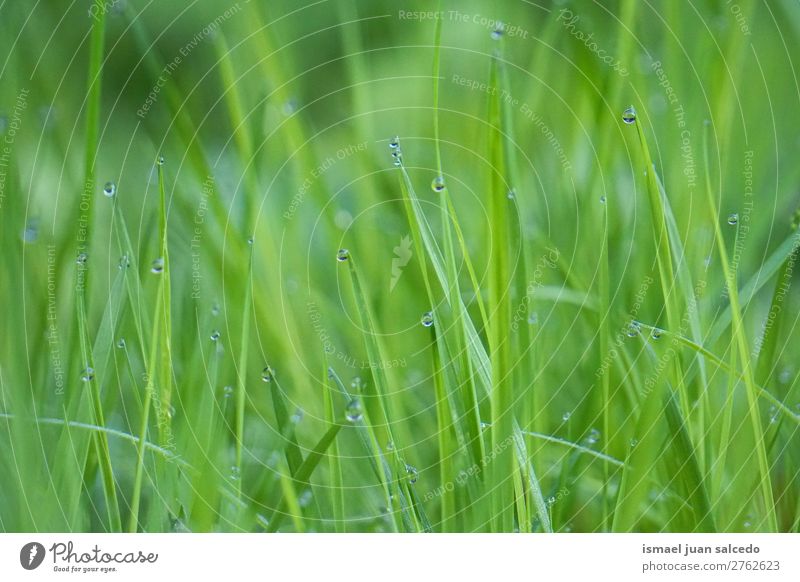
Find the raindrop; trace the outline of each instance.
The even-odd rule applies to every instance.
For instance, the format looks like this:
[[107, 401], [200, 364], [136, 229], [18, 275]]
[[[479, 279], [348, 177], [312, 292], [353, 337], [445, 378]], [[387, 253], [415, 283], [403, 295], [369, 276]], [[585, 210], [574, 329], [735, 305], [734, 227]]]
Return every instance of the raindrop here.
[[39, 234], [39, 220], [34, 218], [27, 222], [22, 234], [22, 239], [24, 242], [29, 244], [34, 243], [38, 240]]
[[739, 217], [737, 213], [732, 213], [728, 216], [727, 221], [729, 225], [734, 226], [738, 224], [739, 218]]
[[562, 421], [566, 422], [570, 419], [571, 415], [571, 412], [567, 411], [562, 415]]
[[124, 338], [120, 338], [117, 343], [116, 346], [118, 349], [125, 349], [126, 347], [126, 341]]
[[588, 444], [592, 445], [596, 443], [599, 439], [600, 437], [600, 431], [594, 428], [592, 429], [591, 429], [587, 437], [587, 440]]
[[77, 255], [76, 262], [78, 265], [85, 266], [88, 260], [88, 256], [86, 252], [82, 252]]
[[103, 193], [106, 197], [111, 198], [115, 197], [116, 191], [116, 186], [114, 182], [106, 182], [103, 188]]
[[223, 392], [224, 398], [231, 398], [234, 392], [233, 386], [229, 385], [228, 385], [223, 388]]
[[165, 263], [163, 258], [157, 258], [152, 262], [151, 267], [151, 272], [154, 274], [159, 274], [163, 273]]
[[93, 380], [94, 378], [95, 373], [94, 369], [90, 367], [86, 367], [82, 374], [81, 379], [84, 382], [89, 382]]
[[527, 322], [532, 325], [538, 324], [538, 314], [537, 312], [533, 312], [529, 315]]
[[389, 441], [387, 444], [386, 449], [388, 451], [394, 451], [395, 447], [394, 443], [393, 441]]
[[406, 470], [409, 481], [411, 484], [415, 484], [418, 479], [418, 472], [416, 468], [406, 463]]
[[274, 377], [274, 371], [272, 370], [270, 366], [266, 366], [262, 371], [262, 381], [266, 383], [268, 383], [272, 381]]
[[240, 470], [238, 466], [234, 465], [232, 465], [230, 469], [230, 479], [233, 481], [238, 481], [240, 478]]
[[360, 401], [357, 399], [353, 399], [347, 404], [346, 409], [346, 417], [348, 421], [355, 423], [362, 419], [363, 413]]
[[394, 161], [394, 165], [398, 167], [402, 165], [402, 154], [398, 151], [393, 152]]
[[304, 416], [304, 412], [301, 408], [297, 408], [290, 418], [290, 421], [294, 424], [299, 424], [302, 420]]
[[362, 380], [359, 376], [355, 376], [351, 382], [351, 387], [354, 391], [358, 392], [362, 392], [363, 386]]
[[215, 317], [219, 315], [220, 311], [220, 307], [218, 303], [216, 302], [215, 301], [212, 305], [211, 310], [211, 315]]
[[391, 149], [398, 149], [399, 147], [399, 137], [394, 137], [389, 143], [390, 150]]
[[349, 250], [345, 249], [340, 249], [337, 253], [337, 259], [339, 262], [343, 262], [349, 260], [350, 256], [350, 254]]
[[601, 203], [601, 204], [605, 204], [607, 200], [605, 195], [601, 195], [599, 199]]
[[660, 339], [662, 337], [663, 331], [659, 329], [655, 328], [653, 328], [651, 332], [651, 339], [656, 341]]
[[487, 422], [481, 422], [480, 425], [481, 428], [484, 429], [491, 427], [491, 424]]
[[438, 176], [432, 180], [431, 187], [433, 191], [438, 193], [443, 191], [446, 187], [444, 178], [442, 176]]
[[123, 254], [120, 258], [118, 262], [118, 267], [120, 270], [128, 268], [130, 264], [129, 258], [127, 254]]
[[554, 504], [556, 501], [556, 500], [555, 496], [550, 496], [549, 498], [548, 496], [547, 503], [550, 505]]
[[636, 119], [636, 112], [634, 107], [630, 106], [624, 110], [622, 116], [622, 120], [627, 124], [631, 124], [635, 123]]
[[745, 520], [743, 523], [743, 527], [746, 529], [747, 529], [751, 528], [752, 524], [749, 520]]
[[491, 33], [491, 38], [494, 40], [499, 40], [503, 37], [504, 27], [503, 23], [498, 23], [496, 27]]
[[211, 340], [215, 342], [219, 340], [221, 336], [220, 332], [217, 330], [215, 330], [211, 333], [210, 338]]
[[312, 498], [312, 493], [310, 489], [305, 489], [298, 497], [298, 505], [301, 507], [307, 507], [310, 505]]
[[641, 328], [640, 324], [636, 321], [632, 321], [628, 327], [627, 333], [628, 337], [636, 337], [640, 332]]
[[159, 155], [157, 159], [157, 165], [162, 166], [164, 165], [165, 161], [165, 159], [163, 155]]
[[251, 246], [254, 244], [254, 236], [253, 238], [252, 236], [247, 239], [247, 244]]
[[633, 437], [630, 441], [630, 445], [632, 448], [635, 447], [638, 443], [638, 439], [634, 438]]
[[772, 405], [769, 409], [770, 421], [771, 424], [774, 424], [778, 422], [779, 416], [778, 410], [776, 406]]
[[430, 327], [432, 326], [434, 322], [434, 318], [433, 313], [429, 311], [422, 315], [421, 322], [424, 327]]

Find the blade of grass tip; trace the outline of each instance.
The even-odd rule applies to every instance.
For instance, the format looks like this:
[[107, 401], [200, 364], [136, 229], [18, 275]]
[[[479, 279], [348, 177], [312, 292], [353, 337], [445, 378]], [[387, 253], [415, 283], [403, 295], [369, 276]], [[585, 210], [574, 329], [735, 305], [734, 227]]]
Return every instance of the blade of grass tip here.
[[[345, 505], [341, 461], [338, 443], [335, 439], [331, 442], [328, 455], [330, 479], [330, 495], [335, 529], [337, 533], [346, 533], [346, 524], [344, 510]], [[325, 421], [332, 427], [339, 424], [335, 411], [334, 402], [334, 390], [327, 372], [328, 364], [325, 356], [323, 372]]]
[[[248, 274], [245, 283], [245, 294], [242, 306], [242, 312], [243, 316], [237, 376], [235, 429], [236, 451], [235, 459], [238, 475], [242, 475], [242, 458], [244, 439], [244, 424], [245, 406], [247, 398], [246, 387], [251, 319], [252, 311], [252, 289], [253, 281], [252, 277], [253, 265], [253, 247], [251, 244], [248, 265]], [[238, 494], [241, 495], [241, 478], [237, 484]]]
[[[537, 477], [532, 463], [530, 463], [523, 432], [515, 420], [513, 431], [513, 445], [516, 456], [517, 468], [521, 475], [525, 476], [527, 480], [524, 486], [529, 488], [531, 500], [541, 523], [544, 531], [550, 533], [554, 532], [548, 509], [542, 491], [540, 483]], [[531, 523], [524, 525], [526, 531], [530, 531]], [[523, 531], [523, 524], [520, 522], [520, 531]], [[526, 510], [530, 513], [530, 508]], [[529, 513], [527, 518], [530, 519]]]
[[712, 190], [710, 174], [708, 138], [709, 127], [707, 123], [704, 129], [704, 156], [707, 200], [710, 217], [714, 224], [715, 237], [723, 268], [723, 272], [729, 294], [732, 319], [732, 336], [738, 349], [743, 371], [748, 410], [754, 440], [758, 471], [756, 479], [760, 490], [765, 514], [760, 527], [766, 527], [767, 531], [778, 532], [777, 519], [765, 443], [765, 434], [763, 430], [758, 403], [758, 393], [755, 385], [744, 323], [742, 317], [738, 297], [738, 285], [735, 272], [732, 272], [728, 259], [728, 255]]
[[[461, 389], [464, 406], [463, 425], [473, 462], [479, 464], [485, 453], [485, 448], [480, 423], [480, 418], [475, 380], [479, 379], [483, 385], [484, 391], [488, 393], [490, 384], [488, 359], [469, 318], [461, 319], [464, 323], [461, 329], [449, 324], [445, 317], [447, 306], [451, 312], [454, 308], [447, 292], [450, 288], [443, 265], [444, 261], [433, 236], [430, 226], [423, 212], [408, 174], [401, 164], [400, 185], [408, 221], [416, 247], [425, 249], [425, 253], [419, 253], [421, 267], [431, 305], [438, 305], [428, 278], [426, 255], [428, 256], [445, 298], [446, 305], [433, 308], [434, 324], [447, 332], [438, 336], [442, 341], [442, 362], [450, 362], [450, 358], [445, 358], [444, 354], [453, 354], [453, 366], [457, 371], [457, 384]], [[462, 329], [467, 338], [468, 348], [465, 349], [461, 339]], [[471, 331], [474, 335], [470, 338]], [[460, 296], [456, 300], [461, 301]]]
[[[328, 452], [336, 439], [342, 426], [341, 424], [335, 423], [331, 425], [323, 436], [311, 450], [299, 468], [294, 478], [294, 482], [307, 483], [310, 479], [314, 471], [322, 459]], [[293, 491], [291, 484], [291, 480], [286, 476], [287, 483], [284, 490], [284, 497], [272, 515], [272, 519], [268, 518], [269, 526], [267, 531], [276, 532], [285, 516], [285, 509], [288, 504], [291, 508], [290, 500], [287, 497], [287, 492], [291, 495]], [[295, 515], [300, 515], [299, 504], [294, 511]]]
[[153, 267], [153, 272], [160, 276], [159, 292], [161, 296], [159, 303], [161, 308], [156, 315], [161, 321], [159, 327], [158, 373], [159, 383], [159, 401], [158, 405], [161, 410], [160, 418], [158, 423], [160, 444], [164, 445], [170, 430], [173, 371], [172, 366], [172, 349], [171, 340], [172, 336], [171, 315], [171, 272], [168, 248], [168, 206], [166, 196], [164, 173], [164, 158], [160, 156], [157, 161], [158, 171], [159, 206], [159, 255]]
[[[509, 479], [513, 471], [514, 457], [506, 442], [513, 436], [513, 405], [514, 401], [510, 355], [510, 324], [512, 313], [509, 298], [509, 288], [511, 280], [509, 264], [509, 241], [507, 235], [509, 230], [507, 184], [502, 173], [507, 166], [502, 130], [502, 109], [498, 92], [489, 98], [488, 122], [489, 130], [489, 156], [492, 172], [487, 190], [490, 197], [489, 205], [490, 231], [492, 237], [489, 282], [489, 304], [492, 315], [489, 329], [492, 378], [491, 402], [491, 438], [492, 450], [498, 452], [490, 467], [493, 515], [492, 531], [509, 532], [513, 530], [513, 482]], [[491, 61], [489, 87], [499, 87], [499, 56], [494, 54]]]
[[[164, 280], [160, 279], [156, 301], [155, 316], [152, 327], [149, 356], [147, 360], [145, 393], [141, 413], [141, 419], [139, 433], [139, 443], [130, 507], [130, 515], [128, 525], [128, 533], [134, 533], [138, 530], [139, 518], [139, 509], [143, 484], [145, 445], [148, 439], [148, 430], [150, 418], [150, 409], [153, 404], [156, 388], [155, 371], [157, 367], [161, 319], [158, 315], [162, 308], [161, 304], [164, 298], [163, 290]], [[160, 425], [161, 419], [159, 410], [156, 410], [157, 420]]]
[[[744, 373], [730, 368], [722, 359], [706, 348], [679, 334], [672, 333], [667, 330], [659, 329], [660, 332], [666, 337], [671, 338], [701, 355], [719, 369], [735, 377], [737, 381], [744, 382]], [[800, 415], [794, 413], [780, 400], [763, 387], [756, 383], [755, 388], [759, 396], [774, 406], [787, 418], [797, 424], [800, 424]], [[646, 327], [653, 330], [658, 329], [652, 326], [647, 326], [642, 323], [642, 328]]]
[[404, 513], [407, 509], [401, 505], [401, 511], [393, 511], [393, 506], [401, 503], [394, 503], [395, 499], [394, 493], [397, 489], [393, 477], [393, 473], [379, 445], [375, 432], [375, 428], [367, 410], [361, 407], [360, 401], [349, 393], [338, 375], [333, 368], [328, 368], [328, 378], [333, 381], [337, 389], [347, 399], [347, 419], [354, 427], [363, 447], [369, 454], [368, 460], [382, 490], [387, 507], [391, 511], [393, 532], [402, 531], [408, 521]]
[[[365, 408], [373, 422], [374, 433], [378, 439], [376, 443], [384, 460], [383, 451], [388, 451], [393, 467], [386, 473], [398, 475], [394, 485], [405, 525], [416, 525], [420, 514], [418, 510], [411, 512], [406, 504], [415, 480], [405, 477], [410, 468], [400, 457], [397, 451], [402, 448], [400, 443], [396, 443], [392, 430], [390, 419], [393, 418], [391, 402], [388, 398], [389, 390], [388, 381], [383, 366], [374, 366], [372, 377], [374, 381], [365, 388]], [[344, 259], [349, 265], [350, 277], [364, 335], [365, 345], [369, 361], [375, 363], [389, 361], [385, 356], [374, 322], [374, 319], [358, 271], [355, 261], [349, 251], [340, 251], [339, 258], [340, 262]]]
[[294, 424], [291, 419], [288, 410], [286, 396], [278, 381], [275, 372], [268, 364], [263, 371], [262, 378], [269, 386], [273, 408], [281, 441], [280, 445], [283, 449], [290, 475], [294, 476], [302, 463], [303, 459], [294, 428]]

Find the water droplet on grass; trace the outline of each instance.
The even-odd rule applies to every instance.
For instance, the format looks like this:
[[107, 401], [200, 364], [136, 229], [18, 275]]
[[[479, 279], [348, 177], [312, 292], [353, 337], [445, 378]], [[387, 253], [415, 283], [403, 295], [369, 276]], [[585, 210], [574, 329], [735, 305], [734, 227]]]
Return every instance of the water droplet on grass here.
[[123, 254], [120, 258], [118, 262], [118, 267], [120, 270], [124, 269], [129, 268], [130, 264], [129, 258], [127, 254]]
[[651, 339], [656, 341], [660, 339], [662, 337], [663, 331], [659, 329], [655, 328], [653, 328], [651, 332]]
[[298, 505], [301, 507], [307, 507], [310, 505], [312, 498], [312, 492], [307, 489], [301, 493], [298, 497]]
[[599, 199], [601, 204], [605, 204], [607, 200], [606, 197], [607, 196], [601, 195]]
[[636, 321], [632, 321], [628, 327], [627, 333], [628, 337], [635, 337], [639, 335], [641, 330], [640, 324]]
[[412, 484], [416, 483], [418, 479], [418, 472], [416, 468], [406, 463], [406, 470], [409, 482]]
[[353, 399], [347, 404], [345, 412], [347, 420], [354, 423], [360, 421], [363, 416], [363, 412], [360, 401], [357, 399]]
[[534, 325], [538, 323], [538, 313], [536, 312], [532, 312], [529, 316], [527, 321], [530, 325]]
[[395, 137], [390, 140], [389, 145], [390, 149], [395, 149], [399, 148], [399, 137]]
[[438, 176], [432, 180], [431, 187], [433, 191], [438, 193], [443, 191], [446, 187], [444, 178], [442, 176]]
[[727, 221], [727, 223], [732, 226], [738, 225], [739, 217], [737, 213], [732, 213], [728, 216]]
[[421, 317], [421, 322], [424, 327], [430, 327], [433, 325], [434, 321], [434, 317], [432, 312], [427, 312]]
[[224, 398], [230, 398], [233, 396], [234, 390], [233, 386], [228, 385], [223, 388], [223, 394]]
[[93, 368], [89, 367], [86, 367], [82, 374], [81, 379], [84, 382], [89, 382], [93, 380], [95, 376], [95, 372]]
[[164, 269], [165, 263], [163, 258], [157, 258], [152, 262], [151, 267], [151, 272], [154, 274], [159, 274], [163, 273]]
[[230, 479], [233, 481], [238, 481], [240, 478], [240, 470], [238, 466], [234, 465], [232, 465], [230, 469]]
[[597, 443], [601, 435], [600, 431], [594, 428], [590, 430], [586, 440], [588, 444], [591, 445]]
[[566, 422], [570, 419], [571, 415], [571, 412], [567, 411], [562, 415], [562, 421]]
[[126, 341], [124, 338], [120, 338], [117, 343], [116, 346], [118, 349], [125, 349], [126, 347]]
[[165, 159], [163, 155], [159, 155], [157, 159], [157, 165], [162, 166], [164, 165], [165, 161]]
[[350, 251], [346, 249], [340, 249], [337, 253], [337, 259], [339, 262], [343, 262], [349, 260], [350, 256]]
[[262, 371], [262, 375], [261, 377], [263, 382], [268, 383], [272, 381], [274, 377], [274, 372], [271, 368], [270, 366], [266, 366]]
[[622, 120], [627, 124], [631, 124], [635, 123], [637, 116], [635, 108], [632, 105], [624, 110], [622, 116]]
[[88, 258], [88, 257], [87, 253], [83, 252], [82, 252], [77, 255], [76, 260], [76, 264], [83, 266], [87, 264]]
[[216, 330], [215, 330], [211, 333], [210, 338], [211, 340], [215, 342], [219, 340], [221, 336], [220, 332]]
[[360, 393], [363, 389], [363, 384], [362, 380], [359, 376], [355, 376], [351, 382], [351, 388], [355, 391]]
[[502, 38], [504, 31], [504, 26], [502, 23], [498, 23], [496, 27], [490, 34], [491, 38], [494, 40], [499, 40]]
[[32, 219], [27, 223], [22, 235], [22, 239], [25, 243], [30, 244], [34, 243], [38, 240], [39, 234], [39, 224], [37, 219]]
[[116, 187], [115, 183], [109, 181], [104, 185], [103, 189], [103, 193], [106, 197], [111, 198], [115, 197], [116, 191]]
[[630, 444], [631, 448], [635, 447], [638, 443], [638, 439], [634, 438], [633, 437], [630, 441]]

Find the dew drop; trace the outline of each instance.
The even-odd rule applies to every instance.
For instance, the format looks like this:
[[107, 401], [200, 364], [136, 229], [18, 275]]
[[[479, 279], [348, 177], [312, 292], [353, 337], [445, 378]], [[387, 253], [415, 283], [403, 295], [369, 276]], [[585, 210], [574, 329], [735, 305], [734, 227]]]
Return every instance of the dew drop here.
[[412, 484], [416, 483], [418, 479], [418, 472], [416, 468], [406, 463], [406, 470], [409, 482]]
[[627, 333], [628, 337], [635, 337], [640, 334], [641, 329], [641, 325], [636, 321], [632, 321], [628, 327]]
[[25, 228], [22, 234], [22, 238], [24, 242], [30, 244], [34, 243], [38, 240], [39, 234], [39, 227], [38, 220], [32, 219], [27, 223]]
[[117, 343], [116, 346], [118, 349], [125, 349], [126, 347], [126, 341], [124, 338], [120, 338]]
[[732, 226], [738, 225], [739, 217], [737, 213], [732, 213], [728, 216], [727, 221], [727, 223]]
[[398, 149], [399, 147], [399, 137], [395, 137], [390, 140], [389, 145], [390, 149]]
[[301, 408], [297, 408], [290, 418], [290, 422], [294, 424], [299, 424], [302, 420], [304, 416], [304, 412]]
[[254, 236], [253, 238], [252, 236], [247, 239], [247, 244], [251, 246], [254, 244]]
[[493, 30], [492, 31], [490, 35], [493, 40], [499, 40], [502, 38], [504, 31], [504, 26], [502, 23], [498, 23], [495, 29]]
[[219, 315], [220, 311], [220, 307], [218, 303], [216, 302], [215, 301], [212, 305], [211, 310], [211, 315], [215, 317]]
[[395, 447], [394, 443], [393, 441], [389, 441], [387, 444], [386, 449], [388, 451], [394, 451]]
[[431, 186], [432, 190], [438, 193], [443, 191], [446, 187], [444, 178], [442, 176], [438, 176], [433, 179]]
[[636, 119], [636, 111], [634, 107], [630, 106], [624, 110], [622, 116], [622, 120], [627, 124], [631, 124], [635, 123]]
[[362, 380], [359, 376], [355, 376], [351, 382], [351, 388], [355, 391], [360, 393], [363, 389], [363, 384]]
[[566, 422], [570, 419], [571, 415], [571, 412], [567, 411], [568, 412], [564, 412], [562, 416], [562, 421]]
[[343, 262], [349, 260], [350, 256], [350, 251], [346, 249], [340, 249], [337, 253], [337, 259], [339, 262]]
[[120, 258], [118, 262], [118, 267], [120, 270], [124, 269], [129, 268], [130, 264], [130, 262], [129, 258], [127, 254], [123, 254]]
[[103, 193], [106, 197], [111, 198], [115, 197], [116, 191], [116, 186], [114, 182], [106, 182], [103, 188]]
[[538, 324], [538, 314], [537, 312], [533, 312], [529, 314], [528, 320], [527, 320], [530, 325], [534, 325]]
[[159, 155], [157, 159], [157, 165], [162, 166], [164, 165], [165, 161], [165, 159], [163, 155]]
[[599, 199], [599, 200], [601, 204], [605, 204], [607, 200], [605, 195], [601, 195]]
[[238, 481], [240, 478], [240, 470], [238, 466], [234, 465], [232, 465], [230, 469], [230, 479], [233, 481]]
[[83, 252], [82, 252], [77, 255], [76, 260], [76, 264], [83, 266], [87, 265], [88, 257], [87, 253]]
[[297, 499], [298, 501], [298, 505], [303, 508], [307, 507], [310, 505], [312, 498], [312, 492], [307, 489], [300, 494]]
[[93, 380], [95, 376], [95, 372], [93, 368], [89, 367], [86, 367], [82, 374], [81, 379], [84, 382], [89, 382]]
[[555, 496], [551, 496], [547, 498], [547, 504], [552, 505], [556, 502], [556, 500]]
[[357, 399], [353, 399], [347, 404], [345, 412], [347, 420], [353, 423], [360, 421], [363, 417], [363, 413], [360, 401]]
[[595, 444], [599, 439], [600, 437], [600, 431], [594, 428], [592, 429], [591, 429], [587, 437], [587, 443], [591, 445]]
[[422, 315], [421, 322], [424, 327], [430, 327], [432, 326], [434, 322], [434, 318], [433, 313], [429, 311]]
[[262, 371], [262, 375], [261, 377], [263, 382], [268, 383], [272, 381], [274, 377], [274, 372], [270, 366], [266, 366]]
[[215, 330], [211, 333], [210, 338], [211, 340], [215, 342], [219, 340], [221, 336], [220, 332], [217, 330]]
[[638, 439], [634, 438], [633, 437], [630, 441], [630, 444], [631, 448], [635, 447], [638, 443]]
[[662, 337], [663, 331], [659, 329], [655, 328], [651, 330], [651, 339], [656, 341], [660, 339]]
[[224, 398], [231, 398], [233, 395], [234, 391], [233, 386], [229, 385], [226, 385], [223, 389], [223, 394]]
[[159, 274], [163, 273], [165, 263], [163, 258], [157, 258], [152, 262], [151, 267], [151, 272], [154, 274]]

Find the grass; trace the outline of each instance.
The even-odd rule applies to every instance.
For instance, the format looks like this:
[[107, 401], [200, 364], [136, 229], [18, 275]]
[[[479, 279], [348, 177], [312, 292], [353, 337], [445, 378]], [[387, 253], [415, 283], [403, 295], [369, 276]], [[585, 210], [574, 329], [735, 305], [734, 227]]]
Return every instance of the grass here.
[[[95, 1], [92, 11], [2, 5], [1, 163], [0, 234], [4, 250], [0, 287], [6, 331], [0, 345], [0, 531], [524, 532], [800, 532], [800, 400], [797, 327], [798, 171], [789, 158], [799, 131], [790, 57], [800, 41], [800, 12], [793, 3], [739, 1], [740, 19], [724, 3], [701, 2], [659, 10], [628, 0], [609, 6], [460, 2], [457, 18], [443, 2], [441, 18], [421, 21], [398, 13], [423, 9], [422, 3], [363, 2], [338, 6], [284, 1], [174, 7], [128, 2], [123, 9]], [[625, 75], [607, 63], [598, 51], [625, 66]]]

